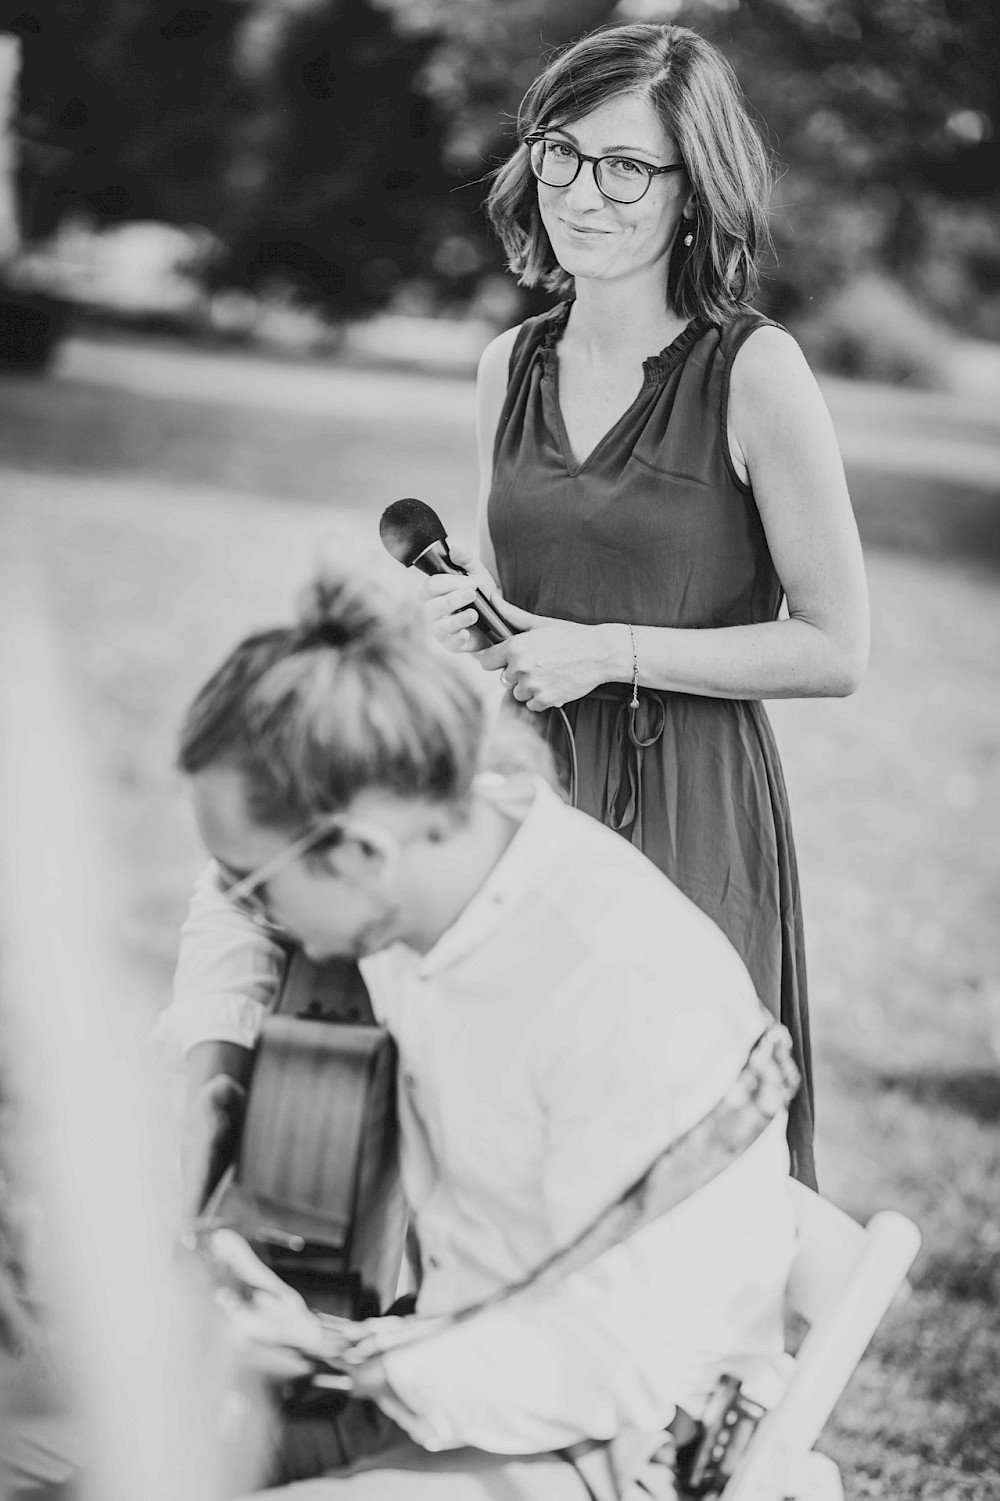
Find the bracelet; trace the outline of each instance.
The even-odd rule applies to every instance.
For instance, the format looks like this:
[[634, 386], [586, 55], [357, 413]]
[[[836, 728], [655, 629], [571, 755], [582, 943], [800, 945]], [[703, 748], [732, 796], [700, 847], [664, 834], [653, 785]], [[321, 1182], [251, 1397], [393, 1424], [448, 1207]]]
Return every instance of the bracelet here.
[[630, 707], [634, 709], [639, 707], [639, 700], [638, 695], [639, 681], [637, 651], [633, 628], [631, 624], [627, 624], [630, 639], [633, 663], [632, 692]]

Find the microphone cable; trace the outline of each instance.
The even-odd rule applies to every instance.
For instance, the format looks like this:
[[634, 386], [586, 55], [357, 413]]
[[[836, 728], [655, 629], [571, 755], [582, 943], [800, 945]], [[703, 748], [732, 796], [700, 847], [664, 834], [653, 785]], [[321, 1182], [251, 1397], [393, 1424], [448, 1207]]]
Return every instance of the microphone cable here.
[[568, 717], [562, 706], [555, 706], [557, 712], [561, 719], [565, 733], [565, 741], [569, 764], [569, 792], [571, 804], [575, 809], [578, 805], [578, 759], [574, 733]]

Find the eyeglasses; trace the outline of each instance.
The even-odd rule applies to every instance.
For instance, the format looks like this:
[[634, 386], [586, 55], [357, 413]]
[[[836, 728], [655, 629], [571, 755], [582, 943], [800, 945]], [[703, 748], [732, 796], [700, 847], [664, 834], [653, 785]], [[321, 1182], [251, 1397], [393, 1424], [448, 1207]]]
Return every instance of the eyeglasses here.
[[339, 844], [350, 838], [368, 847], [388, 861], [399, 852], [399, 845], [392, 835], [375, 825], [340, 814], [330, 816], [286, 846], [268, 861], [235, 882], [227, 883], [222, 868], [217, 864], [215, 879], [219, 891], [231, 903], [259, 924], [274, 928], [263, 889], [276, 874], [327, 840]]
[[616, 155], [588, 156], [567, 143], [541, 134], [526, 137], [531, 168], [536, 178], [546, 186], [567, 187], [575, 181], [584, 162], [592, 164], [597, 188], [610, 202], [634, 204], [644, 196], [655, 176], [684, 170], [684, 163], [677, 163], [656, 167], [629, 157]]

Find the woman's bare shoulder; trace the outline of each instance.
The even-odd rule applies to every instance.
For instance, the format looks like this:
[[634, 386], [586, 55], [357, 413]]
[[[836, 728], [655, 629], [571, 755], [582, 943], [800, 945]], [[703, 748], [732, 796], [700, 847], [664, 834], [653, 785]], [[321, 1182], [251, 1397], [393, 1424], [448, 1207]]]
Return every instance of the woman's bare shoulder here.
[[519, 324], [505, 330], [492, 339], [483, 351], [478, 364], [478, 382], [492, 384], [500, 379], [506, 385], [510, 358], [522, 325]]
[[510, 358], [522, 325], [516, 325], [498, 335], [487, 345], [480, 358], [477, 376], [477, 421], [481, 441], [491, 452], [493, 438], [508, 386]]
[[733, 360], [731, 383], [734, 398], [757, 406], [781, 399], [786, 395], [801, 391], [804, 386], [812, 391], [816, 389], [815, 378], [799, 344], [787, 330], [772, 324], [763, 324], [751, 332], [740, 346]]

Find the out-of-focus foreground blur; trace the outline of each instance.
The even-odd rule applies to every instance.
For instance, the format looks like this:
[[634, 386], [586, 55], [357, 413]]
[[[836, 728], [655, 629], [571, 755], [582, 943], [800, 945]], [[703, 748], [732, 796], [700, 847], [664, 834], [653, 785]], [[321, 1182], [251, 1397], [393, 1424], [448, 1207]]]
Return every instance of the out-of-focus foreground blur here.
[[[817, 369], [839, 433], [868, 561], [875, 630], [870, 674], [854, 698], [772, 705], [788, 779], [802, 872], [817, 1068], [821, 1188], [860, 1219], [887, 1205], [910, 1213], [925, 1234], [908, 1299], [889, 1316], [825, 1435], [853, 1498], [936, 1501], [1000, 1495], [1000, 1397], [994, 1376], [1000, 1332], [1000, 924], [1000, 190], [997, 171], [997, 25], [992, 0], [700, 0], [685, 4], [564, 0], [249, 0], [200, 7], [152, 0], [30, 1], [0, 8], [0, 551], [4, 575], [5, 754], [41, 813], [0, 831], [9, 850], [0, 931], [3, 1134], [0, 1149], [0, 1255], [11, 1285], [30, 1285], [41, 1260], [73, 1300], [115, 1245], [123, 1264], [144, 1254], [143, 1226], [105, 1242], [87, 1215], [169, 1216], [170, 1173], [160, 1173], [168, 1103], [131, 1097], [118, 1066], [167, 999], [179, 923], [200, 857], [172, 757], [180, 711], [222, 654], [246, 630], [287, 617], [296, 590], [325, 546], [376, 545], [380, 510], [403, 494], [426, 498], [454, 534], [470, 540], [476, 482], [472, 371], [492, 333], [543, 307], [508, 278], [480, 211], [484, 176], [510, 147], [516, 104], [547, 51], [599, 23], [633, 16], [690, 23], [724, 47], [785, 166], [774, 211], [776, 252], [758, 304], [797, 333]], [[106, 1366], [105, 1407], [124, 1389], [153, 1397], [152, 1351], [198, 1347], [179, 1316], [172, 1334], [155, 1325], [156, 1289], [110, 1273], [107, 1318], [76, 1321], [73, 1350]], [[115, 1193], [96, 1168], [91, 1199], [73, 1200], [81, 1244], [74, 1258], [70, 1213], [59, 1199], [59, 1136], [33, 1134], [48, 1091], [61, 1096], [48, 1121], [96, 1120], [87, 1156], [117, 1140]], [[55, 975], [46, 941], [80, 954], [88, 972], [78, 987], [32, 983], [31, 952]], [[206, 1438], [181, 1402], [168, 1416], [176, 1451]], [[190, 1473], [163, 1460], [157, 1497], [192, 1498]], [[114, 1304], [116, 1285], [150, 1321], [146, 1342]], [[12, 900], [22, 859], [35, 907]], [[100, 1501], [126, 1501], [124, 1467]], [[178, 1307], [197, 1307], [196, 1291], [171, 1288]], [[81, 842], [69, 840], [54, 813], [63, 807]], [[67, 1091], [75, 1055], [86, 1087]]]

